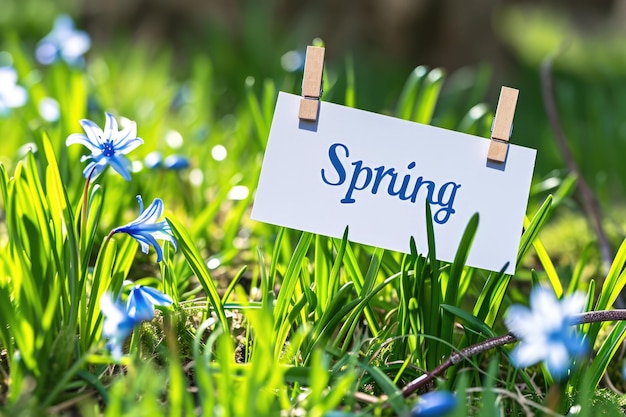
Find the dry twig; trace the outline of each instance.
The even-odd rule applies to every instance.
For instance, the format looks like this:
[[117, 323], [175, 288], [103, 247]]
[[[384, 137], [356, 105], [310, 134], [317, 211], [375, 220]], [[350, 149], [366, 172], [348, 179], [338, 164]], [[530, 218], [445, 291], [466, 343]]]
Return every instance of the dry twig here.
[[[486, 351], [518, 341], [517, 337], [510, 333], [505, 335], [491, 338], [453, 353], [447, 360], [433, 370], [415, 379], [402, 388], [401, 392], [404, 397], [407, 397], [436, 378], [451, 366], [471, 357]], [[572, 324], [575, 325], [595, 322], [616, 321], [626, 320], [626, 309], [621, 309], [617, 310], [607, 310], [586, 312], [576, 316]]]

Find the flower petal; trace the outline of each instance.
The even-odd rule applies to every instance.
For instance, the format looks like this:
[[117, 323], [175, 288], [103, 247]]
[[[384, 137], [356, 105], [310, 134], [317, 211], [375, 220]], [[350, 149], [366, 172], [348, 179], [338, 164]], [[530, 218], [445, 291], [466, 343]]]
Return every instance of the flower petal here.
[[558, 332], [562, 327], [564, 318], [561, 312], [560, 304], [553, 290], [539, 286], [535, 286], [532, 291], [530, 298], [530, 302], [533, 313], [535, 317], [533, 320], [536, 326], [540, 327], [544, 333], [549, 332]]
[[432, 391], [420, 396], [415, 406], [411, 411], [411, 417], [439, 417], [445, 415], [454, 409], [458, 402], [455, 396], [451, 393], [447, 391]]
[[38, 62], [44, 65], [49, 65], [53, 63], [56, 59], [58, 55], [58, 49], [53, 42], [45, 38], [39, 42], [36, 48], [35, 55]]
[[540, 286], [533, 287], [530, 297], [530, 305], [533, 311], [537, 312], [549, 314], [559, 310], [559, 304], [557, 299], [553, 291]]
[[524, 338], [535, 333], [537, 330], [536, 324], [531, 310], [520, 305], [512, 305], [507, 311], [505, 315], [505, 324], [509, 331], [520, 338]]
[[124, 306], [117, 301], [114, 301], [110, 293], [107, 292], [103, 294], [100, 300], [100, 305], [101, 311], [105, 318], [103, 325], [103, 336], [107, 338], [114, 338], [125, 339], [132, 331], [132, 330], [137, 323], [129, 317], [126, 313]]
[[584, 337], [582, 334], [578, 333], [575, 329], [570, 327], [567, 333], [563, 335], [562, 342], [565, 346], [571, 357], [574, 358], [586, 355], [589, 351], [588, 341]]
[[545, 360], [546, 365], [551, 375], [556, 379], [560, 380], [567, 375], [568, 370], [572, 362], [569, 353], [564, 344], [558, 343], [552, 343], [547, 350]]
[[131, 139], [136, 138], [137, 134], [137, 129], [135, 121], [130, 121], [124, 128], [124, 129], [118, 132], [116, 130], [115, 134], [114, 145], [117, 148], [122, 145], [127, 141]]
[[83, 145], [89, 149], [93, 153], [101, 153], [98, 143], [92, 142], [89, 137], [84, 134], [75, 133], [70, 135], [66, 140], [65, 144], [68, 146], [75, 144], [79, 144]]
[[163, 201], [159, 198], [155, 198], [151, 204], [144, 210], [134, 223], [136, 224], [147, 223], [155, 223], [162, 214], [163, 210]]
[[82, 31], [75, 31], [63, 41], [61, 48], [61, 54], [64, 60], [71, 64], [74, 62], [88, 51], [91, 45], [91, 41], [89, 35]]
[[116, 152], [122, 154], [126, 154], [139, 146], [144, 143], [143, 139], [139, 138], [132, 138], [123, 143], [120, 147], [116, 146]]
[[129, 316], [138, 321], [150, 321], [154, 316], [154, 306], [152, 302], [144, 296], [140, 286], [135, 286], [130, 291], [127, 303], [126, 311]]
[[587, 302], [587, 296], [581, 292], [577, 292], [566, 297], [561, 301], [560, 305], [561, 311], [563, 315], [568, 321], [575, 316], [581, 314], [584, 310], [586, 306]]
[[141, 286], [140, 290], [146, 298], [152, 303], [157, 306], [170, 306], [173, 302], [172, 298], [156, 289], [146, 286]]
[[104, 137], [103, 135], [104, 140], [109, 140], [114, 141], [116, 135], [118, 131], [118, 125], [116, 119], [109, 113], [105, 113], [106, 117], [104, 132]]
[[150, 237], [152, 241], [152, 246], [154, 247], [157, 257], [157, 262], [161, 262], [161, 261], [163, 258], [163, 252], [160, 246], [156, 240], [150, 235]]
[[545, 359], [546, 353], [545, 345], [540, 343], [535, 344], [533, 343], [526, 343], [522, 341], [511, 353], [511, 360], [516, 367], [524, 368], [535, 364]]
[[149, 246], [153, 246], [157, 254], [157, 262], [160, 262], [162, 259], [162, 251], [158, 243], [154, 237], [150, 233], [144, 232], [140, 230], [133, 230], [130, 234], [140, 243], [142, 248], [142, 252], [149, 253]]
[[114, 334], [117, 327], [117, 324], [123, 320], [123, 311], [119, 309], [109, 293], [104, 293], [100, 299], [100, 307], [102, 314], [106, 317], [103, 326], [103, 336], [109, 337]]
[[86, 119], [81, 119], [80, 123], [87, 135], [90, 141], [100, 149], [103, 143], [102, 139], [103, 137], [103, 131], [93, 121]]
[[94, 179], [98, 177], [102, 171], [106, 168], [107, 164], [106, 163], [106, 159], [102, 158], [102, 159], [93, 161], [88, 164], [83, 171], [83, 177], [88, 178]]
[[175, 250], [177, 250], [177, 244], [176, 240], [173, 235], [170, 234], [162, 231], [155, 231], [150, 234], [156, 239], [170, 242], [174, 247]]
[[150, 244], [139, 238], [139, 237], [135, 235], [131, 237], [135, 238], [138, 242], [139, 242], [142, 253], [146, 254], [150, 254], [149, 253]]
[[111, 167], [123, 177], [126, 181], [130, 181], [131, 177], [130, 170], [129, 172], [130, 162], [122, 155], [118, 155], [120, 156], [115, 156], [108, 158], [108, 162]]

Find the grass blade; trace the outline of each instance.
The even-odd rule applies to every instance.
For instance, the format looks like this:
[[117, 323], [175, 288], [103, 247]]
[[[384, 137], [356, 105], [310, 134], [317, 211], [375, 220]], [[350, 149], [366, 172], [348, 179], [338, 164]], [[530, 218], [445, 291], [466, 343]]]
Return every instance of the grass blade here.
[[220, 323], [226, 332], [229, 330], [229, 327], [221, 300], [214, 282], [211, 276], [208, 268], [188, 233], [177, 220], [170, 218], [166, 218], [171, 228], [173, 234], [183, 255], [202, 286], [218, 318]]

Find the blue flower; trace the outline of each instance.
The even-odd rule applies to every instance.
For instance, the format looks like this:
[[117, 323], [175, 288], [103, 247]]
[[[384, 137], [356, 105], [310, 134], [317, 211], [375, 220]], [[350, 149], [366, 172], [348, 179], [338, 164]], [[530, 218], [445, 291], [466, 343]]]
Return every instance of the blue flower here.
[[11, 108], [15, 108], [23, 106], [26, 102], [27, 98], [27, 93], [25, 88], [17, 85], [17, 73], [14, 68], [6, 66], [7, 67], [0, 67], [0, 115], [7, 114]]
[[39, 42], [36, 49], [36, 58], [42, 64], [47, 65], [51, 64], [57, 60], [61, 59], [71, 65], [79, 65], [83, 63], [83, 56], [89, 49], [91, 45], [91, 41], [89, 35], [83, 31], [75, 30], [73, 20], [67, 15], [61, 15], [55, 19], [54, 25], [52, 31]]
[[66, 141], [67, 146], [74, 144], [81, 144], [87, 147], [93, 154], [81, 157], [81, 162], [91, 160], [84, 170], [83, 175], [87, 178], [95, 178], [105, 169], [107, 165], [111, 165], [126, 181], [130, 180], [130, 162], [124, 155], [144, 143], [141, 138], [136, 137], [136, 123], [131, 121], [122, 131], [118, 131], [118, 124], [114, 117], [110, 114], [106, 112], [106, 120], [104, 132], [94, 122], [84, 119], [79, 122], [87, 134], [73, 134], [68, 137]]
[[105, 318], [103, 325], [102, 334], [108, 340], [107, 347], [111, 352], [113, 358], [117, 360], [121, 358], [122, 354], [122, 346], [124, 341], [132, 332], [135, 326], [142, 322], [137, 320], [129, 315], [124, 305], [118, 301], [114, 301], [112, 297], [109, 293], [104, 293], [100, 300], [100, 305], [101, 311]]
[[150, 170], [156, 169], [161, 167], [163, 163], [163, 158], [161, 153], [157, 151], [153, 151], [146, 155], [144, 159], [144, 163], [147, 168], [152, 169]]
[[173, 170], [181, 170], [189, 167], [189, 161], [186, 157], [179, 155], [169, 155], [163, 162], [163, 164], [166, 169]]
[[582, 312], [586, 303], [586, 298], [584, 294], [578, 293], [565, 297], [560, 303], [552, 291], [538, 286], [532, 290], [530, 298], [530, 309], [520, 305], [514, 305], [509, 308], [505, 317], [505, 324], [512, 333], [521, 340], [519, 344], [511, 353], [511, 359], [514, 365], [523, 368], [544, 361], [550, 373], [555, 379], [560, 380], [566, 377], [574, 359], [587, 354], [587, 345], [582, 335], [578, 333], [573, 326], [575, 316]]
[[135, 220], [123, 226], [113, 229], [108, 236], [110, 236], [116, 233], [126, 233], [133, 237], [140, 243], [142, 252], [148, 254], [150, 245], [154, 247], [157, 253], [157, 262], [161, 262], [163, 254], [162, 250], [156, 240], [166, 240], [173, 244], [175, 249], [177, 249], [176, 241], [172, 234], [170, 226], [165, 220], [157, 222], [157, 219], [161, 217], [163, 210], [163, 201], [157, 197], [144, 212], [142, 198], [138, 194], [137, 199], [140, 206], [140, 216]]
[[152, 170], [159, 169], [163, 169], [175, 171], [181, 170], [189, 167], [190, 164], [188, 159], [184, 156], [175, 154], [167, 156], [164, 160], [162, 154], [158, 151], [153, 151], [148, 154], [144, 159], [144, 163], [146, 167]]
[[305, 54], [303, 50], [291, 50], [282, 55], [281, 60], [281, 65], [284, 70], [288, 72], [295, 72], [303, 69], [305, 60]]
[[457, 399], [453, 394], [447, 391], [433, 391], [420, 396], [415, 406], [411, 412], [411, 417], [442, 417], [455, 408], [457, 404]]
[[102, 336], [108, 340], [107, 347], [111, 352], [112, 357], [118, 361], [122, 355], [122, 347], [125, 340], [132, 332], [134, 328], [142, 322], [152, 320], [155, 306], [168, 306], [173, 303], [172, 299], [168, 296], [155, 289], [140, 285], [136, 285], [131, 288], [127, 301], [126, 307], [118, 300], [113, 300], [111, 294], [107, 293], [103, 294], [100, 300], [101, 311], [105, 318], [103, 325]]
[[154, 316], [155, 306], [170, 306], [174, 301], [167, 295], [153, 288], [141, 285], [136, 285], [131, 288], [127, 301], [126, 309], [128, 316], [136, 320], [143, 321], [150, 321]]

